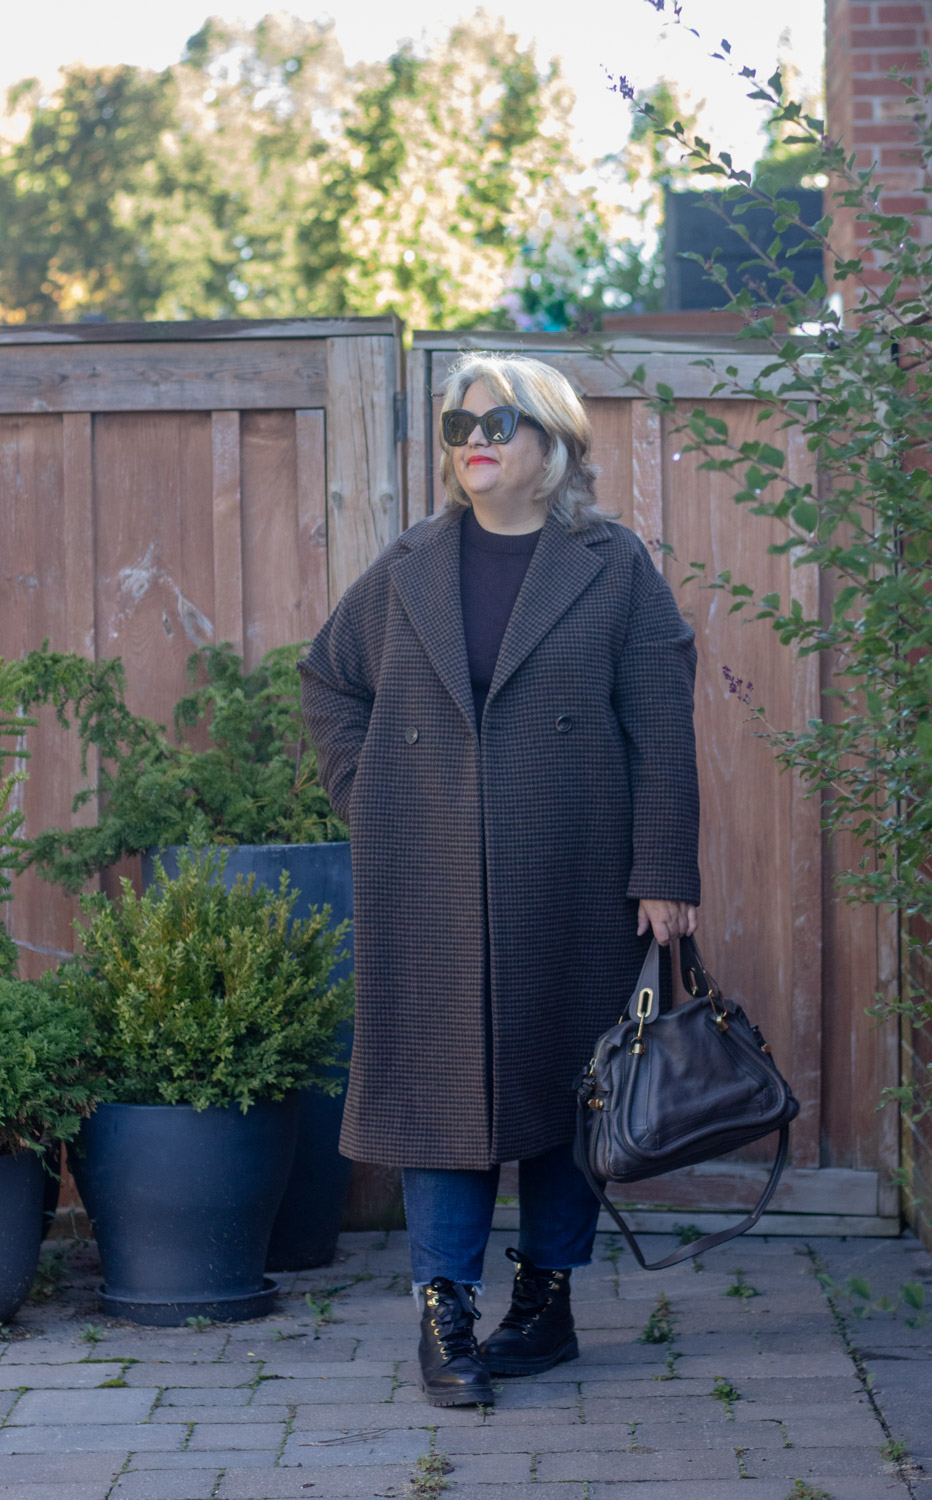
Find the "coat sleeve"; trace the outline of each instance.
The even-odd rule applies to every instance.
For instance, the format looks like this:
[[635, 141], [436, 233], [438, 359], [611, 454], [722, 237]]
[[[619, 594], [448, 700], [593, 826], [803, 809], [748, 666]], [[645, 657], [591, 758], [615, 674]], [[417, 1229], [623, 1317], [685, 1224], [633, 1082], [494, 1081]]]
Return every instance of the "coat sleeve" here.
[[365, 584], [360, 579], [346, 594], [312, 644], [308, 655], [297, 663], [302, 678], [301, 697], [303, 715], [310, 739], [316, 750], [319, 777], [337, 814], [348, 822], [350, 798], [358, 760], [367, 734], [374, 696], [375, 674], [369, 659]]
[[656, 570], [644, 545], [638, 542], [634, 558], [629, 610], [616, 673], [614, 704], [620, 727], [628, 742], [633, 812], [633, 861], [627, 892], [629, 898], [678, 900], [697, 904], [700, 898], [698, 859], [699, 799], [693, 712], [693, 693], [697, 658], [693, 632], [679, 613], [670, 587]]

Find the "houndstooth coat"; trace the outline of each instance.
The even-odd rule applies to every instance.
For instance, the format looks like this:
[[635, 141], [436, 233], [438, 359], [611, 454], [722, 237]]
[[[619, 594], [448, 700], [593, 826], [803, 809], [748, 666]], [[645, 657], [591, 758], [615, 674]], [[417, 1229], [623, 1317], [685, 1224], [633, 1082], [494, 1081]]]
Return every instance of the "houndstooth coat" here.
[[574, 1101], [571, 1087], [600, 1033], [614, 1023], [635, 983], [647, 942], [635, 936], [638, 897], [698, 901], [698, 797], [692, 711], [694, 639], [642, 543], [621, 525], [602, 521], [574, 534], [552, 517], [546, 521], [506, 630], [478, 737], [461, 619], [458, 512], [424, 520], [397, 538], [347, 592], [300, 664], [304, 713], [325, 788], [351, 830], [355, 905], [356, 1029], [340, 1150], [352, 1158], [405, 1166], [476, 1169], [540, 1153], [572, 1138]]

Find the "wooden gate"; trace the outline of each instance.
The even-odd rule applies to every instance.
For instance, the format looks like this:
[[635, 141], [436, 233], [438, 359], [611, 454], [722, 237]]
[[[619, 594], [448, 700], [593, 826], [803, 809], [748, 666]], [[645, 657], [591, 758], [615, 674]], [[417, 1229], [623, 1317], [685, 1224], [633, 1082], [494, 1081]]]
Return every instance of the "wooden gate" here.
[[[680, 608], [696, 629], [700, 657], [696, 710], [702, 804], [701, 866], [703, 885], [700, 937], [705, 957], [732, 995], [747, 1000], [800, 1098], [801, 1114], [792, 1131], [792, 1160], [775, 1201], [786, 1230], [837, 1232], [841, 1215], [849, 1232], [896, 1233], [899, 1199], [888, 1178], [897, 1165], [896, 1112], [874, 1110], [882, 1087], [897, 1081], [897, 1037], [892, 1025], [878, 1031], [864, 1013], [880, 988], [889, 993], [896, 980], [896, 932], [869, 911], [832, 900], [831, 873], [849, 862], [850, 850], [823, 842], [818, 802], [804, 797], [799, 781], [778, 773], [771, 752], [753, 732], [748, 709], [730, 690], [723, 669], [740, 678], [775, 726], [801, 726], [820, 712], [820, 656], [794, 658], [766, 625], [730, 613], [727, 595], [681, 584], [689, 562], [704, 561], [710, 573], [726, 568], [757, 591], [798, 599], [808, 614], [829, 603], [830, 581], [766, 551], [779, 538], [771, 523], [735, 506], [724, 479], [700, 470], [696, 458], [682, 452], [675, 428], [696, 402], [728, 420], [733, 439], [765, 438], [786, 444], [771, 422], [759, 424], [757, 403], [708, 395], [726, 365], [737, 365], [745, 376], [765, 360], [729, 338], [613, 336], [611, 361], [598, 360], [587, 347], [549, 335], [424, 335], [415, 333], [407, 377], [409, 410], [408, 513], [411, 522], [442, 504], [436, 419], [450, 366], [462, 348], [520, 349], [559, 368], [585, 400], [593, 423], [600, 503], [641, 534], [676, 592]], [[702, 1214], [751, 1204], [766, 1174], [760, 1148], [629, 1189], [625, 1200], [705, 1223]], [[676, 417], [661, 420], [624, 380], [637, 365], [645, 365], [649, 387], [664, 381], [676, 396]], [[788, 463], [794, 480], [812, 477], [812, 457], [791, 433]], [[658, 550], [660, 540], [674, 548], [672, 557]], [[696, 364], [707, 357], [720, 374]]]

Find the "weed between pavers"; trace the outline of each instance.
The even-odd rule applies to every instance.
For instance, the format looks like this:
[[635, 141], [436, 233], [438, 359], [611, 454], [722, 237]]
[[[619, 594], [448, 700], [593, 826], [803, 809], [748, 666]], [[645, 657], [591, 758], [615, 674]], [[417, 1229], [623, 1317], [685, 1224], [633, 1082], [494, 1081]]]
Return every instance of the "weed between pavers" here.
[[723, 1376], [716, 1376], [711, 1394], [712, 1398], [721, 1401], [725, 1408], [727, 1420], [734, 1420], [733, 1403], [741, 1399], [740, 1394], [735, 1387]]
[[212, 1319], [203, 1315], [195, 1315], [185, 1319], [186, 1326], [197, 1331], [205, 1331], [213, 1326]]
[[907, 1455], [906, 1443], [890, 1438], [879, 1449], [881, 1457], [887, 1462], [900, 1463]]
[[94, 1347], [100, 1342], [104, 1335], [105, 1331], [103, 1325], [89, 1324], [86, 1327], [78, 1336], [80, 1340], [86, 1342]]
[[449, 1484], [445, 1476], [453, 1470], [454, 1466], [446, 1454], [434, 1453], [428, 1455], [421, 1455], [416, 1462], [415, 1470], [410, 1479], [407, 1494], [417, 1500], [435, 1500]]
[[757, 1288], [743, 1280], [743, 1269], [737, 1267], [733, 1273], [734, 1277], [733, 1283], [726, 1289], [723, 1295], [734, 1298], [739, 1298], [745, 1301], [761, 1295]]
[[875, 1300], [871, 1284], [865, 1277], [851, 1276], [843, 1283], [837, 1283], [827, 1272], [820, 1272], [818, 1279], [824, 1293], [833, 1302], [843, 1301], [847, 1303], [847, 1309], [854, 1318], [861, 1320], [869, 1318], [873, 1312], [900, 1317], [902, 1308], [906, 1310], [902, 1320], [908, 1328], [916, 1330], [929, 1321], [930, 1315], [926, 1310], [926, 1289], [920, 1282], [904, 1282], [898, 1288], [896, 1301], [883, 1294]]
[[643, 1344], [671, 1344], [675, 1338], [674, 1323], [676, 1316], [666, 1294], [661, 1292], [638, 1341]]
[[798, 1478], [794, 1482], [793, 1488], [788, 1494], [785, 1500], [834, 1500], [828, 1491], [816, 1487]]

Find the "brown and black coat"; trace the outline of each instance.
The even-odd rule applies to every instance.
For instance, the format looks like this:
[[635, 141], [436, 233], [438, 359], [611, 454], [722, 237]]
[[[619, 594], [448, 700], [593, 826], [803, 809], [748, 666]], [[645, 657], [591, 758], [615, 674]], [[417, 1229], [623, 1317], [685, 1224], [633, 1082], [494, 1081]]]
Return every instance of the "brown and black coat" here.
[[302, 662], [303, 704], [323, 783], [351, 829], [354, 880], [357, 1020], [341, 1147], [350, 1157], [399, 1165], [479, 1169], [546, 1150], [572, 1136], [573, 1082], [599, 1034], [615, 1021], [637, 978], [646, 941], [636, 938], [637, 900], [645, 896], [698, 902], [698, 798], [693, 721], [694, 639], [643, 545], [628, 529], [606, 520], [574, 534], [553, 518], [547, 519], [508, 624], [478, 737], [460, 612], [459, 512], [422, 521], [400, 536], [349, 589]]

